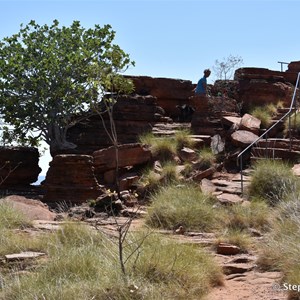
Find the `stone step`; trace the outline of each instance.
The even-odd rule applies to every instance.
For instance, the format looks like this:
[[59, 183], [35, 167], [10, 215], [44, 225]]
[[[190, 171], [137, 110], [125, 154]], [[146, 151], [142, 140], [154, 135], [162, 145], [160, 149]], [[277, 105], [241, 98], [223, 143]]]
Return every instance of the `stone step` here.
[[[277, 108], [277, 113], [280, 114], [284, 115], [286, 113], [291, 109], [289, 107], [285, 107], [283, 108]], [[296, 108], [292, 108], [292, 111], [296, 111]]]
[[[256, 144], [257, 147], [264, 148], [278, 148], [290, 150], [290, 140], [288, 139], [281, 139], [271, 138], [269, 139], [263, 139], [259, 140]], [[296, 151], [300, 151], [300, 140], [292, 139], [291, 144], [291, 149]]]
[[251, 156], [257, 158], [269, 158], [271, 159], [276, 158], [280, 158], [286, 160], [293, 161], [297, 161], [300, 157], [300, 151], [289, 151], [288, 149], [284, 148], [267, 148], [269, 149], [258, 147], [253, 147], [251, 151]]

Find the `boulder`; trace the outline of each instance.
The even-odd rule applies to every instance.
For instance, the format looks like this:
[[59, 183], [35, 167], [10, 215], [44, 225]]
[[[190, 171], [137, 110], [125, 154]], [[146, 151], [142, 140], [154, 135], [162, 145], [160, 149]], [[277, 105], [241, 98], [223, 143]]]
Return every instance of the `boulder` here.
[[221, 120], [222, 124], [223, 124], [228, 127], [233, 127], [234, 125], [234, 128], [239, 128], [242, 118], [241, 117], [231, 116], [223, 116]]
[[238, 130], [231, 134], [231, 140], [233, 144], [237, 147], [240, 147], [245, 148], [252, 143], [257, 139], [258, 139], [258, 135], [255, 134], [249, 131], [243, 130]]
[[257, 135], [259, 134], [260, 127], [261, 123], [261, 120], [251, 115], [246, 113], [247, 114], [244, 114], [241, 120], [240, 127], [241, 130], [244, 130], [249, 131]]
[[[120, 168], [128, 166], [132, 166], [141, 165], [149, 162], [152, 157], [150, 149], [138, 143], [131, 144], [124, 144], [118, 146], [118, 165]], [[116, 168], [116, 154], [115, 149], [112, 145], [111, 147], [104, 149], [98, 150], [93, 153], [95, 172], [96, 176], [103, 174], [103, 173]]]
[[88, 200], [97, 198], [102, 193], [101, 188], [96, 179], [94, 174], [93, 157], [88, 155], [75, 155], [69, 154], [67, 155], [56, 155], [50, 163], [50, 166], [46, 175], [44, 186], [45, 188], [45, 194], [43, 201], [47, 203], [55, 203], [64, 202], [68, 204], [80, 204]]
[[194, 150], [187, 147], [183, 147], [179, 152], [179, 156], [181, 160], [186, 161], [192, 161], [197, 159], [198, 157], [197, 153]]
[[32, 199], [21, 196], [13, 195], [12, 195], [5, 197], [2, 201], [7, 203], [11, 205], [16, 209], [26, 216], [30, 221], [37, 220], [53, 221], [57, 215], [53, 212], [51, 212], [46, 204], [41, 202], [40, 200]]
[[26, 186], [37, 181], [39, 173], [41, 172], [41, 168], [39, 166], [39, 154], [38, 149], [31, 147], [0, 147], [0, 185], [3, 189], [15, 187]]

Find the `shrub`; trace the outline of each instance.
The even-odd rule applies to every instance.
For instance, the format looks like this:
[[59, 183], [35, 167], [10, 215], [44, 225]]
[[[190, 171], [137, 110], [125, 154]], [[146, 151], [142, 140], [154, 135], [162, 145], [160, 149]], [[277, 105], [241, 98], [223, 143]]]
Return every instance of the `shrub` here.
[[179, 150], [183, 148], [184, 147], [188, 147], [190, 148], [194, 146], [195, 144], [194, 140], [191, 138], [191, 134], [190, 130], [184, 129], [182, 129], [175, 132], [175, 140], [176, 148]]
[[142, 247], [140, 257], [135, 268], [135, 275], [143, 278], [149, 281], [159, 289], [161, 295], [159, 299], [201, 299], [208, 291], [210, 287], [222, 284], [223, 278], [221, 268], [216, 264], [211, 255], [202, 249], [195, 245], [188, 245], [180, 244], [170, 239], [157, 235], [152, 235], [146, 239]]
[[262, 201], [256, 201], [252, 200], [249, 205], [245, 206], [238, 204], [231, 206], [224, 209], [222, 220], [222, 225], [230, 230], [246, 230], [246, 231], [250, 228], [252, 228], [265, 231], [269, 229], [270, 223], [272, 218], [272, 214], [266, 202]]
[[290, 166], [282, 161], [270, 160], [260, 160], [255, 164], [253, 172], [252, 177], [248, 190], [249, 196], [263, 199], [269, 203], [270, 205], [274, 205], [285, 198], [290, 192], [296, 191], [299, 187], [299, 180], [293, 173]]
[[251, 236], [249, 234], [242, 230], [238, 229], [227, 229], [220, 234], [219, 234], [216, 241], [216, 246], [220, 243], [227, 243], [232, 244], [238, 246], [241, 250], [243, 252], [248, 252], [248, 251], [252, 246]]
[[256, 107], [249, 113], [253, 116], [260, 120], [261, 120], [261, 127], [264, 128], [268, 128], [271, 123], [272, 117], [271, 108], [272, 106], [267, 107], [263, 107], [259, 106], [260, 107]]
[[200, 189], [196, 185], [188, 184], [183, 186], [179, 185], [170, 185], [163, 187], [158, 191], [152, 195], [151, 200], [152, 201], [146, 221], [151, 226], [169, 229], [173, 229], [181, 225], [187, 230], [211, 230], [218, 222], [218, 218], [213, 207], [214, 199], [212, 196], [202, 193]]
[[211, 167], [215, 162], [216, 160], [216, 156], [209, 147], [203, 147], [199, 152], [199, 160], [200, 166], [202, 169], [206, 169]]

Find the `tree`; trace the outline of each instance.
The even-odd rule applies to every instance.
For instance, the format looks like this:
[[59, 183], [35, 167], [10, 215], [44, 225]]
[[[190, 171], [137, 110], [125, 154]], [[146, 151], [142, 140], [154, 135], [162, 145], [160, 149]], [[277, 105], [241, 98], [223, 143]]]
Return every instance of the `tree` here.
[[223, 61], [215, 60], [215, 64], [213, 68], [216, 74], [217, 78], [217, 79], [226, 80], [232, 79], [234, 71], [234, 70], [242, 64], [243, 64], [243, 59], [239, 56], [234, 56], [230, 54], [227, 58], [223, 58]]
[[134, 64], [126, 53], [117, 45], [113, 44], [115, 33], [109, 24], [102, 27], [97, 25], [92, 29], [85, 29], [81, 26], [79, 21], [74, 21], [70, 27], [59, 27], [59, 22], [55, 19], [51, 26], [45, 25], [41, 26], [32, 21], [26, 26], [21, 25], [20, 32], [0, 41], [0, 112], [3, 116], [5, 122], [13, 125], [14, 133], [21, 141], [28, 140], [33, 144], [39, 139], [43, 139], [50, 147], [50, 151], [75, 148], [74, 144], [67, 141], [67, 130], [78, 122], [83, 112], [89, 111], [90, 103], [99, 102], [111, 88], [111, 77], [118, 84], [119, 88], [127, 88], [128, 80], [119, 74]]

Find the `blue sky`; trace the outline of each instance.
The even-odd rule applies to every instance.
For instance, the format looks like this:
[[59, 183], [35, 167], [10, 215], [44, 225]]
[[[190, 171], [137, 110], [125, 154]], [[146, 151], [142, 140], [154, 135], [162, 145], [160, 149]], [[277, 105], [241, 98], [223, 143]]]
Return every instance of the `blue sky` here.
[[[90, 28], [97, 24], [101, 25], [110, 24], [116, 32], [115, 42], [136, 61], [136, 66], [128, 70], [127, 74], [184, 79], [195, 83], [202, 75], [204, 69], [213, 67], [216, 59], [221, 60], [231, 54], [241, 56], [244, 62], [243, 67], [257, 67], [280, 70], [279, 60], [287, 62], [300, 60], [299, 18], [300, 6], [300, 0], [263, 0], [259, 1], [251, 0], [143, 0], [61, 0], [38, 0], [34, 1], [0, 0], [0, 39], [18, 32], [21, 23], [26, 24], [32, 19], [41, 25], [50, 24], [55, 18], [63, 25], [69, 26], [73, 20], [79, 20], [84, 28]], [[208, 82], [209, 84], [215, 79], [213, 72]], [[46, 167], [47, 163], [43, 163], [43, 174]]]

